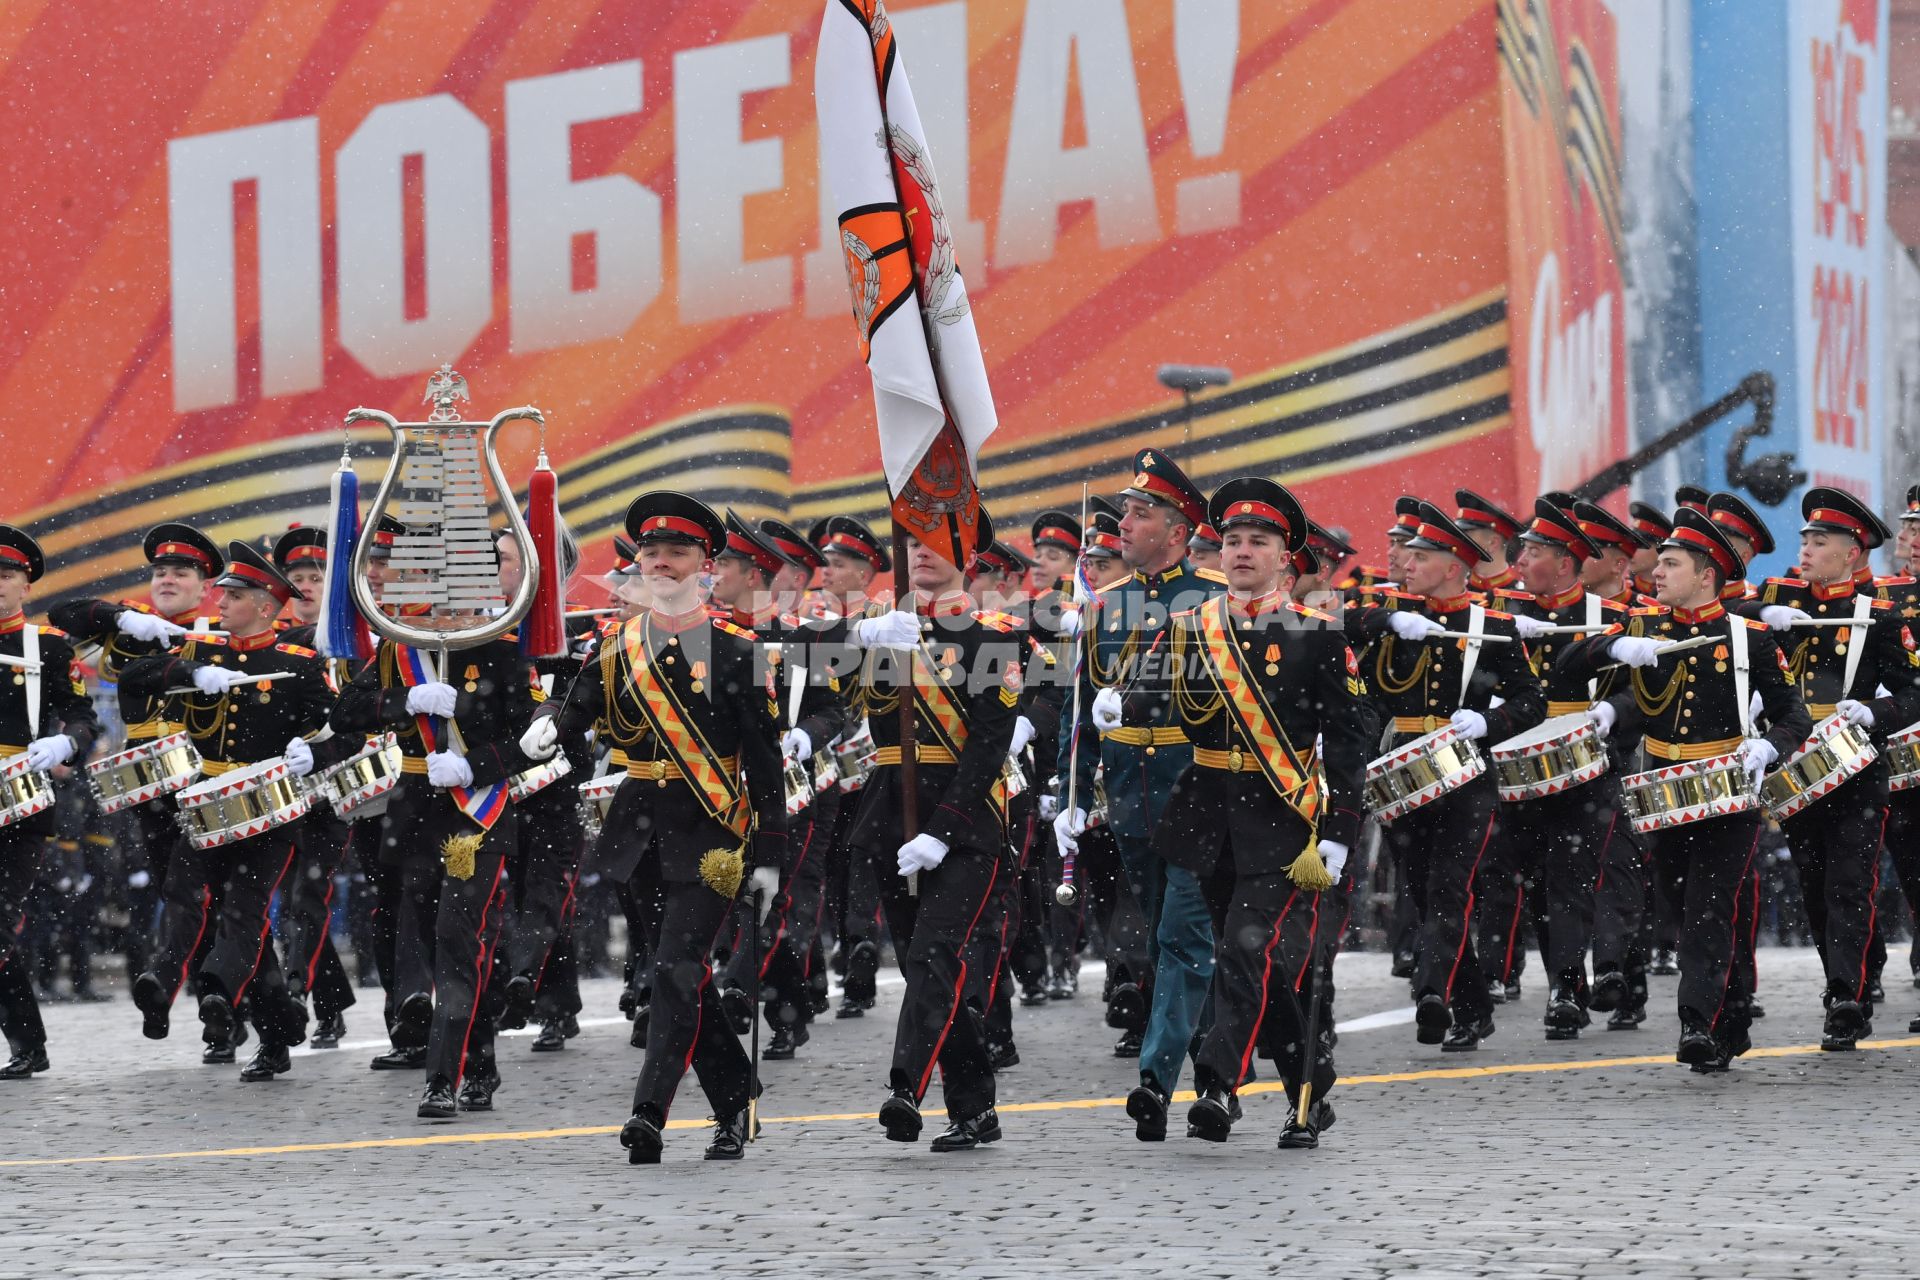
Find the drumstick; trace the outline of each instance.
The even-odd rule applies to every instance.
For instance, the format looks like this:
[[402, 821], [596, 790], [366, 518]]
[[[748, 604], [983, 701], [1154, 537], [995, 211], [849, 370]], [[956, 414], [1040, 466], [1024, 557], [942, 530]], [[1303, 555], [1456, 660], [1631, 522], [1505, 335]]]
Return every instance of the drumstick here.
[[1448, 639], [1473, 640], [1503, 644], [1514, 642], [1515, 637], [1489, 633], [1476, 635], [1471, 633], [1443, 630], [1428, 633], [1424, 638], [1429, 640]]
[[[1661, 646], [1658, 657], [1663, 657], [1671, 654], [1725, 640], [1727, 636], [1718, 634], [1708, 634], [1677, 641], [1658, 641]], [[1597, 672], [1617, 669], [1629, 664], [1619, 662], [1615, 662], [1596, 668]]]
[[[229, 682], [229, 688], [247, 685], [267, 683], [277, 679], [293, 677], [297, 672], [272, 672], [238, 677]], [[189, 685], [170, 688], [163, 691], [161, 696], [188, 695], [204, 692], [196, 686]]]
[[1792, 620], [1789, 625], [1794, 628], [1821, 627], [1837, 627], [1866, 626], [1870, 624], [1871, 619], [1816, 619], [1808, 618]]
[[1586, 633], [1604, 630], [1608, 624], [1603, 623], [1590, 624], [1579, 624], [1547, 625], [1532, 628], [1534, 635], [1552, 635]]
[[29, 661], [19, 656], [4, 654], [0, 654], [0, 663], [32, 672], [36, 672], [42, 670], [42, 664], [35, 661]]

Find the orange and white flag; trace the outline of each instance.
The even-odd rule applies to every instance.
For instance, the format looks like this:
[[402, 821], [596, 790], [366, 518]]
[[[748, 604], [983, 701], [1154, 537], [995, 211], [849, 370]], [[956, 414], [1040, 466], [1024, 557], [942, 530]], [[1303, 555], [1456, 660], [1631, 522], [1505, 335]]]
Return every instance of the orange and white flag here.
[[976, 456], [998, 423], [976, 328], [920, 120], [883, 0], [827, 0], [816, 63], [815, 90], [823, 171], [838, 217], [861, 353], [872, 378], [882, 458], [895, 519], [907, 533], [963, 567], [979, 545], [979, 502]]

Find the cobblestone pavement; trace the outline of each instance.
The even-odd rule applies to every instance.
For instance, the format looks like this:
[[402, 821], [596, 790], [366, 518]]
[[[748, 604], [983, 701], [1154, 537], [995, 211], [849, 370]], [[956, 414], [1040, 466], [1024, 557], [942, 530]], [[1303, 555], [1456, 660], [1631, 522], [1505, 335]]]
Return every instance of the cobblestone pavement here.
[[637, 1065], [608, 982], [590, 984], [585, 1031], [560, 1055], [530, 1055], [524, 1036], [504, 1039], [498, 1110], [436, 1125], [414, 1119], [418, 1077], [372, 1073], [374, 1002], [350, 1010], [348, 1048], [296, 1054], [294, 1072], [271, 1084], [242, 1085], [234, 1067], [202, 1068], [190, 1012], [167, 1043], [143, 1042], [129, 1001], [49, 1009], [54, 1071], [29, 1083], [0, 1085], [0, 1276], [33, 1276], [959, 1275], [1151, 1275], [1899, 1277], [1920, 1274], [1919, 1165], [1911, 1150], [1920, 1040], [1905, 1033], [1920, 996], [1901, 980], [1879, 1020], [1880, 1039], [1855, 1054], [1818, 1053], [1818, 968], [1810, 950], [1764, 950], [1758, 1049], [1725, 1077], [1696, 1077], [1674, 1063], [1673, 979], [1655, 979], [1654, 1018], [1637, 1034], [1590, 1029], [1577, 1043], [1544, 1043], [1537, 964], [1521, 1003], [1498, 1009], [1499, 1032], [1474, 1055], [1445, 1055], [1415, 1043], [1404, 989], [1378, 954], [1342, 958], [1339, 1120], [1316, 1153], [1276, 1151], [1283, 1101], [1256, 1084], [1232, 1140], [1218, 1147], [1177, 1136], [1157, 1147], [1136, 1143], [1120, 1102], [1135, 1080], [1133, 1064], [1113, 1058], [1094, 998], [1015, 1013], [1021, 1063], [1001, 1077], [1004, 1142], [947, 1157], [884, 1141], [872, 1119], [890, 1045], [895, 984], [863, 1021], [822, 1021], [797, 1062], [766, 1065], [765, 1134], [742, 1165], [704, 1164], [700, 1095], [689, 1083], [660, 1168], [629, 1168], [616, 1139]]

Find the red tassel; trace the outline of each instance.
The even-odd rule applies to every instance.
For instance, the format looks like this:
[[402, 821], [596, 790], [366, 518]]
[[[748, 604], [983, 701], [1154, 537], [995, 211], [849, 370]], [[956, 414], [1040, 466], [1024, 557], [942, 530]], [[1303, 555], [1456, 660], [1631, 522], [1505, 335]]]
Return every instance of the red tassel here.
[[529, 657], [557, 657], [566, 651], [564, 620], [565, 585], [561, 580], [557, 534], [558, 514], [557, 475], [547, 466], [544, 452], [529, 484], [527, 522], [533, 545], [533, 557], [539, 568], [538, 587], [529, 613], [521, 627], [522, 652]]

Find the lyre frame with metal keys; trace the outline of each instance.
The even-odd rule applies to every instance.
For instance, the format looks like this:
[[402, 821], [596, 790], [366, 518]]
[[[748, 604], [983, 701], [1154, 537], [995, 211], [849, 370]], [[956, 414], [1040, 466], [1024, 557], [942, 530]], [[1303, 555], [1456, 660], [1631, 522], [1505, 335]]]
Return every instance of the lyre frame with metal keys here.
[[[444, 677], [447, 651], [476, 647], [505, 635], [525, 619], [539, 586], [540, 570], [536, 556], [525, 556], [521, 581], [502, 613], [474, 626], [441, 631], [414, 626], [382, 609], [374, 597], [368, 571], [374, 539], [362, 536], [355, 550], [350, 575], [354, 603], [373, 629], [387, 639], [440, 654], [440, 676]], [[362, 422], [380, 422], [393, 433], [395, 453], [365, 519], [365, 528], [372, 530], [398, 486], [412, 433], [445, 436], [482, 430], [480, 453], [505, 510], [508, 527], [521, 546], [532, 548], [532, 538], [513, 496], [513, 489], [502, 471], [494, 447], [499, 430], [509, 422], [530, 421], [544, 428], [544, 414], [532, 405], [502, 411], [486, 424], [456, 418], [424, 422], [402, 422], [380, 410], [357, 408], [346, 414], [347, 427]]]

